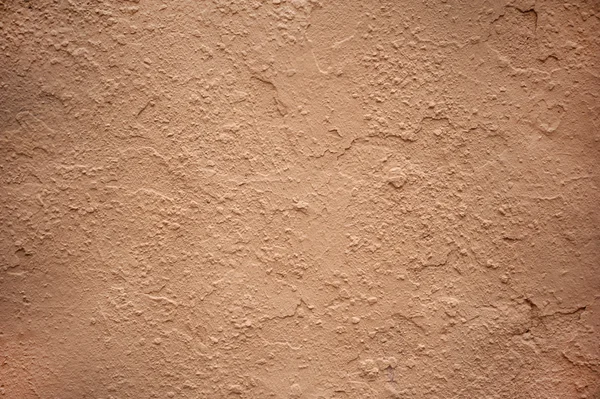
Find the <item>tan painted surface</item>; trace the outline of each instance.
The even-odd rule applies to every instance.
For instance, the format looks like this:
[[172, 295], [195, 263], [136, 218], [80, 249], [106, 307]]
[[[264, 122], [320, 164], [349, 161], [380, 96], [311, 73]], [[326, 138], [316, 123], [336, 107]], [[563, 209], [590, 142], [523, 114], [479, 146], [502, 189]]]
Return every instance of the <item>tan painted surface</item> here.
[[599, 1], [320, 0], [217, 0], [213, 1], [5, 0], [0, 4], [0, 246], [0, 398], [600, 398], [600, 142], [600, 5]]

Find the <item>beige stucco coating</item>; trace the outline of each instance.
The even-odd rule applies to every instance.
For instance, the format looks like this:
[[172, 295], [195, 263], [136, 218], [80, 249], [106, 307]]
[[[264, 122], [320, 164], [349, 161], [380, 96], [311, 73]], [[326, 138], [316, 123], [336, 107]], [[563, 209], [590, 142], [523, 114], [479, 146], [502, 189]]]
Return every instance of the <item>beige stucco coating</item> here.
[[600, 3], [596, 0], [319, 0], [175, 0], [4, 0], [0, 8], [0, 398], [293, 398], [297, 399], [410, 398], [557, 398], [600, 398]]

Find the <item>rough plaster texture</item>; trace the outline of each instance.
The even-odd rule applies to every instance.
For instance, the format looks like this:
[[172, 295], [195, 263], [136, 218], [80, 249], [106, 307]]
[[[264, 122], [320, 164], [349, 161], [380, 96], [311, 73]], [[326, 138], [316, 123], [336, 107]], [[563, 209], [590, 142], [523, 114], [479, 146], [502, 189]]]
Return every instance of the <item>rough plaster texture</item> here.
[[0, 398], [600, 398], [600, 250], [599, 245], [600, 5], [599, 1], [412, 0], [350, 1], [274, 0], [157, 1], [59, 0], [5, 0], [0, 7], [0, 167], [1, 171]]

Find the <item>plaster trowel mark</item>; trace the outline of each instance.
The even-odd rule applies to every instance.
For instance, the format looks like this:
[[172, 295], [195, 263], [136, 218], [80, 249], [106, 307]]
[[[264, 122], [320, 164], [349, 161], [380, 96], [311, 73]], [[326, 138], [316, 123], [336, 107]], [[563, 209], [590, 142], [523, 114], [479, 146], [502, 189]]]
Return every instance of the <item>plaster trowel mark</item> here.
[[138, 117], [150, 106], [154, 106], [154, 101], [152, 100], [148, 100], [144, 106], [136, 113], [136, 117]]
[[523, 9], [519, 7], [511, 5], [508, 5], [505, 7], [514, 9], [525, 15], [529, 16], [530, 14], [533, 18], [534, 28], [534, 33], [537, 32], [538, 20], [538, 14], [534, 7], [529, 8], [527, 9]]
[[252, 78], [260, 82], [269, 86], [274, 92], [273, 98], [277, 109], [280, 115], [283, 116], [287, 115], [288, 111], [287, 105], [282, 101], [280, 97], [279, 92], [276, 86], [273, 82], [269, 80], [253, 74]]

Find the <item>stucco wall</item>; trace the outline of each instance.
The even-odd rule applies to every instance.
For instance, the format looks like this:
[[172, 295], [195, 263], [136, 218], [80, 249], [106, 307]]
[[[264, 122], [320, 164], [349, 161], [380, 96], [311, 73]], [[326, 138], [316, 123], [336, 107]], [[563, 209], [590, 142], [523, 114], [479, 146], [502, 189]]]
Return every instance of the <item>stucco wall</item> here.
[[320, 0], [226, 1], [6, 0], [0, 4], [0, 257], [0, 398], [600, 398], [600, 218], [599, 214], [600, 8], [599, 1]]

